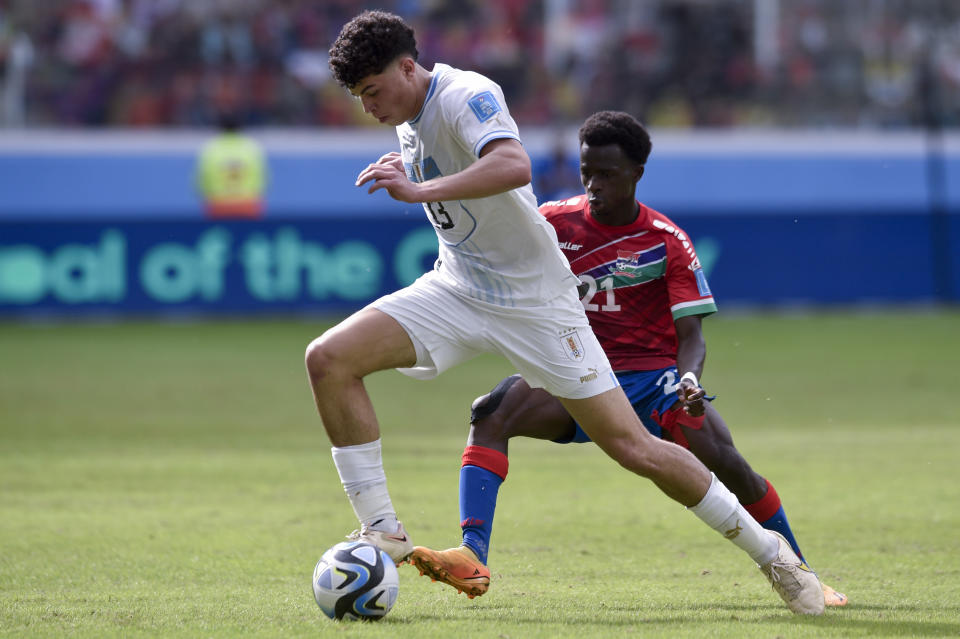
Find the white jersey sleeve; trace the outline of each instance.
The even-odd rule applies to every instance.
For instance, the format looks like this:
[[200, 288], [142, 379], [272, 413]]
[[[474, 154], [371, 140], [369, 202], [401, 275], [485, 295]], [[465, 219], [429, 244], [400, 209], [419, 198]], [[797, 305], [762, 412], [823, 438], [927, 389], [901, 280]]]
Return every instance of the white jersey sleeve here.
[[466, 149], [478, 158], [484, 146], [492, 140], [504, 138], [520, 140], [516, 124], [506, 109], [504, 97], [499, 86], [477, 73], [464, 72], [464, 81], [453, 83], [446, 94], [442, 104], [448, 115], [453, 130], [463, 143]]

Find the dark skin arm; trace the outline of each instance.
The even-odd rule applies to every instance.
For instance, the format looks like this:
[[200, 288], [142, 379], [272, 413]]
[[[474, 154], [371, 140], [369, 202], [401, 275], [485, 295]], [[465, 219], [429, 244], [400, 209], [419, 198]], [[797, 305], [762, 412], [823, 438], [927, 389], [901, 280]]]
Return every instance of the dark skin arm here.
[[[706, 352], [705, 341], [703, 337], [701, 323], [702, 315], [691, 315], [674, 320], [678, 340], [677, 361], [677, 369], [681, 376], [687, 372], [693, 372], [699, 380], [702, 375]], [[684, 410], [692, 416], [698, 417], [704, 414], [704, 390], [688, 380], [679, 381], [677, 393], [679, 399], [684, 405]]]

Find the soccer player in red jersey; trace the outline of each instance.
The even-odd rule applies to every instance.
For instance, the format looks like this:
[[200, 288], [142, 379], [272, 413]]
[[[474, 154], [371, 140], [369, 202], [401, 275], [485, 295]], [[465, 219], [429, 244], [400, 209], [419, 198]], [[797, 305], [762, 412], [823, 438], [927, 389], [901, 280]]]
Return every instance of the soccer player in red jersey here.
[[[782, 535], [803, 559], [776, 491], [768, 480], [755, 472], [734, 446], [729, 429], [699, 385], [706, 353], [700, 320], [717, 309], [691, 239], [667, 217], [637, 201], [634, 194], [652, 146], [646, 129], [628, 113], [605, 111], [592, 115], [580, 129], [580, 170], [585, 194], [562, 201], [544, 203], [539, 210], [556, 229], [559, 245], [581, 281], [582, 301], [591, 325], [635, 411], [650, 432], [691, 450], [734, 494], [747, 511], [766, 528]], [[498, 489], [507, 474], [508, 439], [523, 436], [565, 443], [591, 440], [555, 398], [514, 375], [474, 402], [460, 479], [462, 546], [442, 551], [416, 547], [410, 560], [423, 572], [474, 597], [487, 592], [490, 574], [486, 562]], [[825, 606], [844, 606], [848, 597], [822, 583]]]

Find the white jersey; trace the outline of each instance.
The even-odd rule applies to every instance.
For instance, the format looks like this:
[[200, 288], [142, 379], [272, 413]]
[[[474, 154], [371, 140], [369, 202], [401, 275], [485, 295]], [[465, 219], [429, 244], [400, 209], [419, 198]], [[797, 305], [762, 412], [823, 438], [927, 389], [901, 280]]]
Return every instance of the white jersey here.
[[[461, 294], [491, 304], [508, 307], [536, 306], [570, 290], [579, 283], [559, 248], [555, 230], [538, 211], [532, 187], [528, 185], [504, 193], [479, 199], [424, 203], [424, 208], [439, 237], [439, 258], [435, 267], [442, 282]], [[481, 75], [436, 63], [423, 107], [414, 119], [397, 127], [403, 161], [409, 178], [416, 183], [460, 172], [478, 160], [482, 147], [493, 140], [503, 138], [519, 139], [517, 126], [507, 110], [500, 86]]]

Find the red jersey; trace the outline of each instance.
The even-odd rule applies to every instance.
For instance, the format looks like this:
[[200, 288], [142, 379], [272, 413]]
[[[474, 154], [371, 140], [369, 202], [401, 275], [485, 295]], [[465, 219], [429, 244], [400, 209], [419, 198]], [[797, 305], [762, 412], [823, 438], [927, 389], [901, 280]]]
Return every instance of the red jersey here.
[[639, 215], [633, 223], [623, 226], [604, 226], [591, 216], [586, 194], [565, 200], [544, 203], [539, 210], [556, 229], [560, 248], [569, 260], [572, 270], [589, 288], [582, 300], [590, 323], [615, 371], [659, 369], [676, 364], [677, 342], [674, 319], [690, 315], [706, 315], [716, 311], [715, 303], [691, 240], [666, 216], [638, 202]]

